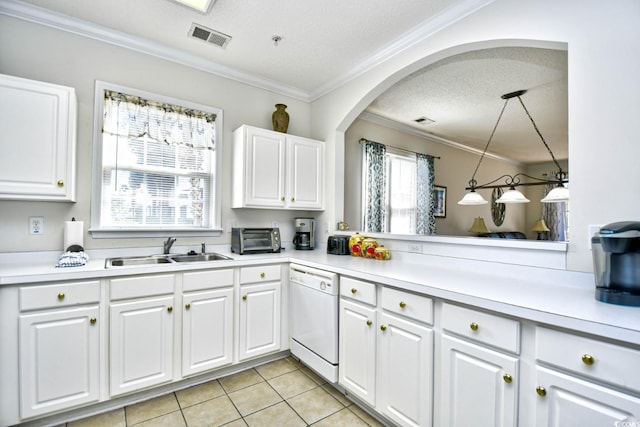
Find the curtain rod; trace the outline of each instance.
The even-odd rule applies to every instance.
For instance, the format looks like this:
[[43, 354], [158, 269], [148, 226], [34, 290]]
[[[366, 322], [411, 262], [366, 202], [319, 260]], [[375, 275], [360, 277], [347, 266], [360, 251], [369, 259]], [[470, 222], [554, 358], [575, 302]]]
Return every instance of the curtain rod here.
[[391, 146], [374, 141], [366, 139], [367, 138], [361, 138], [359, 141], [360, 144], [367, 142], [373, 142], [378, 144], [383, 145], [386, 147], [392, 148], [395, 150], [401, 151], [414, 154], [420, 154], [427, 155], [434, 158], [435, 159], [440, 159], [440, 157], [438, 156], [433, 156], [428, 154], [420, 153], [413, 151], [401, 148]]

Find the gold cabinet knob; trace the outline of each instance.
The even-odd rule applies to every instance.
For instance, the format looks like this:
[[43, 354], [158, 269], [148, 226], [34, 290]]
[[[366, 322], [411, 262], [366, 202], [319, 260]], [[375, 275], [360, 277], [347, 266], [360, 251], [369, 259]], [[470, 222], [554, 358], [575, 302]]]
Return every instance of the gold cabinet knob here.
[[406, 303], [404, 301], [400, 301], [399, 304], [400, 308], [404, 308], [406, 307]]
[[243, 295], [242, 298], [242, 300], [246, 301], [247, 299], [247, 295]]
[[61, 292], [59, 293], [58, 293], [57, 297], [59, 300], [63, 300], [65, 298], [65, 294]]
[[63, 187], [64, 185], [64, 181], [62, 180], [58, 180], [57, 183], [58, 187]]
[[263, 272], [260, 273], [260, 278], [265, 278], [266, 274]]
[[173, 310], [173, 307], [172, 306], [168, 306], [167, 309], [167, 310], [170, 314]]
[[547, 393], [545, 388], [541, 386], [537, 386], [536, 388], [536, 392], [539, 396], [543, 397], [546, 396], [546, 392]]
[[98, 320], [94, 317], [92, 317], [91, 319], [90, 317], [90, 322], [92, 325], [96, 323], [97, 321]]
[[283, 197], [285, 196], [281, 197], [281, 201], [284, 202], [285, 201], [285, 197]]
[[590, 366], [591, 365], [593, 365], [595, 361], [595, 359], [592, 355], [588, 354], [583, 354], [581, 360], [582, 358], [583, 363]]
[[291, 202], [295, 202], [295, 198], [293, 196], [291, 199]]
[[513, 380], [513, 376], [507, 373], [506, 373], [503, 375], [503, 379], [506, 383], [511, 384]]
[[387, 326], [385, 325], [381, 325], [380, 328], [380, 330], [384, 332], [385, 331], [387, 330]]
[[185, 303], [185, 309], [188, 310], [189, 310], [191, 306], [188, 302], [186, 305]]
[[366, 322], [367, 326], [371, 326], [373, 322], [372, 321], [368, 319]]
[[477, 331], [479, 327], [479, 326], [476, 322], [472, 322], [470, 325], [470, 329], [474, 331]]
[[356, 294], [357, 293], [357, 289], [356, 288], [352, 288], [351, 291], [352, 294]]

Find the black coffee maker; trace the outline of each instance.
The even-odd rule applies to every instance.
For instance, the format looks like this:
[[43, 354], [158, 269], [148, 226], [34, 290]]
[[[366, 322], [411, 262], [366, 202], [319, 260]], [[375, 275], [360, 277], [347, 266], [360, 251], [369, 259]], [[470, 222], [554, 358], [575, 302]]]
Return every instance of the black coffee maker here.
[[596, 288], [595, 296], [597, 300], [608, 303], [631, 306], [640, 306], [640, 222], [632, 221], [626, 221], [609, 224], [603, 227], [592, 239], [592, 247]]
[[293, 240], [294, 246], [296, 250], [313, 250], [315, 246], [315, 219], [311, 218], [295, 218], [294, 221], [295, 230], [296, 230]]

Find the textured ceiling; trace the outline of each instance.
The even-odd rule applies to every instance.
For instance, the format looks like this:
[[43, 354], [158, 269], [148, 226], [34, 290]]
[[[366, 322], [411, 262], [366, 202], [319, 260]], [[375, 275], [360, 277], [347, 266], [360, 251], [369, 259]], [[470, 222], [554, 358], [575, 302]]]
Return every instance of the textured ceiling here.
[[[216, 0], [208, 14], [202, 14], [169, 0], [0, 0], [0, 7], [36, 5], [28, 14], [39, 15], [40, 7], [55, 14], [41, 20], [48, 26], [51, 22], [69, 19], [61, 28], [80, 28], [85, 31], [95, 25], [95, 36], [111, 31], [140, 40], [152, 41], [155, 47], [189, 55], [228, 70], [237, 70], [237, 79], [244, 79], [250, 84], [267, 81], [269, 90], [282, 89], [282, 93], [299, 93], [310, 99], [339, 85], [368, 67], [393, 54], [401, 43], [409, 42], [423, 29], [437, 30], [492, 0], [322, 0]], [[519, 89], [528, 89], [523, 99], [558, 160], [567, 157], [567, 75], [566, 52], [541, 49], [500, 48], [474, 52], [445, 59], [402, 80], [372, 103], [367, 112], [445, 139], [481, 150], [485, 145], [503, 104], [500, 95]], [[550, 157], [515, 98], [510, 102], [490, 147], [490, 152], [524, 163], [547, 161]], [[231, 40], [225, 49], [187, 36], [193, 22], [231, 36]], [[429, 125], [417, 125], [412, 121], [422, 115], [436, 121]], [[282, 38], [276, 47], [272, 40], [274, 34]]]

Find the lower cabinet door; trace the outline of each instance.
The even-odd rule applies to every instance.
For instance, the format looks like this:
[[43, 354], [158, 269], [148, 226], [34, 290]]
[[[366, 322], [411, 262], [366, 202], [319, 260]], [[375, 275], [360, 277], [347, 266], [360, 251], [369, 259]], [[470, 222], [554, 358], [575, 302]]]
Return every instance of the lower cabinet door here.
[[99, 400], [99, 373], [100, 341], [99, 308], [94, 306], [49, 312], [21, 315], [19, 320], [20, 388], [20, 406], [21, 418], [27, 418]]
[[173, 363], [173, 295], [159, 298], [112, 303], [110, 307], [110, 396], [115, 396], [151, 386], [173, 381], [172, 367]]
[[[440, 426], [457, 427], [477, 426], [512, 427], [517, 425], [518, 360], [517, 358], [482, 347], [443, 334], [441, 340], [440, 394], [439, 419], [435, 424]], [[566, 426], [579, 424], [564, 424]]]
[[423, 326], [385, 314], [381, 314], [378, 330], [378, 378], [377, 387], [378, 391], [377, 408], [385, 415], [400, 425], [405, 426], [421, 426], [426, 427], [432, 425], [432, 419], [433, 345], [433, 330]]
[[561, 427], [570, 426], [591, 427], [614, 426], [635, 426], [640, 425], [640, 399], [614, 390], [544, 368], [537, 367], [537, 389], [531, 391], [529, 395], [536, 400], [536, 426], [543, 427]]
[[233, 359], [233, 288], [227, 288], [203, 292], [185, 294], [183, 298], [184, 308], [183, 316], [182, 372], [183, 376], [191, 375], [232, 363]]
[[240, 288], [239, 329], [239, 360], [243, 360], [280, 350], [281, 345], [280, 340], [281, 319], [280, 296], [280, 282], [245, 285]]
[[339, 383], [351, 393], [372, 406], [375, 406], [376, 372], [376, 312], [374, 308], [370, 308], [341, 298], [340, 303], [339, 334]]

